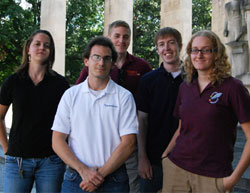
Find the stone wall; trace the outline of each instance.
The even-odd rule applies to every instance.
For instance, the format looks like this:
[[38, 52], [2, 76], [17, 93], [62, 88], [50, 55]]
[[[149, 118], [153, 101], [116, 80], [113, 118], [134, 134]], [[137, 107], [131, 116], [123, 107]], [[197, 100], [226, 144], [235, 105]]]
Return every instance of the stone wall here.
[[[237, 32], [239, 35], [241, 27], [247, 23], [247, 28], [250, 29], [250, 7], [248, 13], [245, 9], [245, 6], [239, 6], [240, 4], [243, 5], [243, 0], [212, 0], [212, 30], [219, 36], [222, 41], [226, 46], [228, 57], [229, 55], [229, 60], [232, 65], [232, 75], [241, 80], [249, 89], [250, 83], [250, 62], [249, 58], [250, 54], [248, 35], [250, 39], [250, 33], [245, 33], [240, 36], [237, 36]], [[227, 37], [223, 36], [225, 35], [224, 30], [227, 23], [228, 31]]]

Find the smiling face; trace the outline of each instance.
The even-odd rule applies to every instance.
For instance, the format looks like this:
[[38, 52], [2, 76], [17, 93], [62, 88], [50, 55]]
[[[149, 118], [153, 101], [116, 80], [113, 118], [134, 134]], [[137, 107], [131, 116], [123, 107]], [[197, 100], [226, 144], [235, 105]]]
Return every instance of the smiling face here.
[[176, 40], [173, 36], [169, 35], [165, 35], [167, 36], [160, 37], [158, 38], [157, 43], [157, 52], [162, 59], [165, 66], [166, 65], [178, 65], [179, 67], [180, 59], [180, 54], [181, 48], [178, 44]]
[[35, 63], [45, 64], [43, 63], [48, 59], [50, 52], [50, 41], [49, 36], [43, 33], [39, 33], [35, 35], [32, 41], [28, 50], [28, 54], [30, 58], [30, 64]]
[[118, 27], [113, 27], [110, 31], [110, 32], [108, 36], [111, 40], [118, 54], [122, 54], [126, 53], [130, 43], [130, 31], [126, 27], [120, 26]]
[[99, 79], [108, 80], [109, 78], [110, 71], [113, 65], [112, 60], [112, 53], [110, 48], [108, 47], [103, 46], [99, 45], [94, 45], [91, 49], [91, 50], [89, 58], [85, 58], [84, 61], [85, 64], [88, 68], [89, 78], [91, 79], [95, 78]]
[[[216, 57], [216, 54], [213, 52], [201, 53], [201, 51], [197, 52], [199, 53], [192, 53], [191, 51], [191, 60], [194, 67], [198, 72], [208, 72], [208, 73], [213, 69]], [[209, 50], [215, 49], [213, 47], [213, 45], [209, 38], [202, 36], [198, 36], [194, 38], [192, 44], [191, 49], [206, 50], [206, 49]]]

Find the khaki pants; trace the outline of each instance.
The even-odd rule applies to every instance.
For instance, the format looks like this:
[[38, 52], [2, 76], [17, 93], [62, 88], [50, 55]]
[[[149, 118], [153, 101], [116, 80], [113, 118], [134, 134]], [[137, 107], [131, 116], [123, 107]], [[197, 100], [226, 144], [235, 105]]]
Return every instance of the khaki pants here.
[[222, 178], [215, 178], [198, 175], [187, 171], [177, 166], [167, 158], [166, 158], [162, 160], [163, 170], [163, 186], [162, 193], [223, 193], [225, 192]]
[[130, 193], [139, 193], [140, 189], [139, 179], [140, 180], [138, 173], [138, 150], [136, 149], [131, 155], [125, 163], [126, 165], [127, 172], [129, 179]]

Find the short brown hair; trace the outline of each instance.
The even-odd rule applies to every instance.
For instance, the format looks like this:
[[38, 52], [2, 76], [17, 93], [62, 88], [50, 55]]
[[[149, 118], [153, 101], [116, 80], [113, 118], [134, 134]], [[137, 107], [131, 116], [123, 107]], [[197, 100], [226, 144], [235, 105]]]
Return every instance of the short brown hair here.
[[122, 20], [118, 20], [113, 22], [109, 25], [108, 34], [110, 34], [113, 28], [120, 27], [126, 27], [124, 28], [128, 29], [129, 33], [129, 36], [131, 36], [131, 31], [130, 27], [128, 23]]
[[182, 45], [182, 38], [180, 32], [174, 28], [168, 27], [163, 27], [165, 28], [161, 28], [158, 32], [156, 32], [154, 40], [156, 46], [157, 46], [157, 42], [159, 38], [161, 38], [165, 36], [173, 36], [176, 40], [178, 44], [179, 47], [183, 46]]

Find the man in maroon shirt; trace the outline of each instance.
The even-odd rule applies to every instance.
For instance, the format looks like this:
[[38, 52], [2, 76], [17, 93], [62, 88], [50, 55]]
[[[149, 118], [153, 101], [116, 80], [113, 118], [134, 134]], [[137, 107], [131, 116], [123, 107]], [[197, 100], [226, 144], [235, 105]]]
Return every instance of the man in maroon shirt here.
[[[118, 57], [114, 67], [110, 75], [113, 80], [120, 85], [128, 90], [133, 94], [134, 98], [136, 98], [137, 86], [138, 88], [140, 77], [141, 79], [142, 75], [152, 70], [150, 64], [146, 61], [130, 54], [127, 50], [130, 44], [131, 34], [131, 30], [129, 26], [125, 21], [117, 20], [109, 25], [108, 34], [108, 38], [110, 38], [115, 47], [118, 54]], [[135, 193], [139, 192], [139, 183], [138, 166], [137, 149], [129, 158], [126, 163], [127, 170], [129, 178], [130, 190], [131, 193]], [[76, 83], [78, 84], [84, 81], [88, 75], [88, 71], [87, 67], [84, 67]]]
[[[125, 21], [117, 20], [109, 25], [108, 34], [108, 38], [110, 38], [115, 47], [118, 54], [118, 58], [114, 68], [111, 73], [111, 78], [120, 85], [127, 89], [132, 93], [134, 97], [136, 96], [137, 88], [140, 79], [143, 74], [152, 70], [150, 64], [146, 61], [130, 54], [127, 50], [130, 44], [131, 34], [131, 30], [129, 26]], [[76, 83], [78, 84], [84, 81], [88, 75], [87, 67], [84, 67]]]

